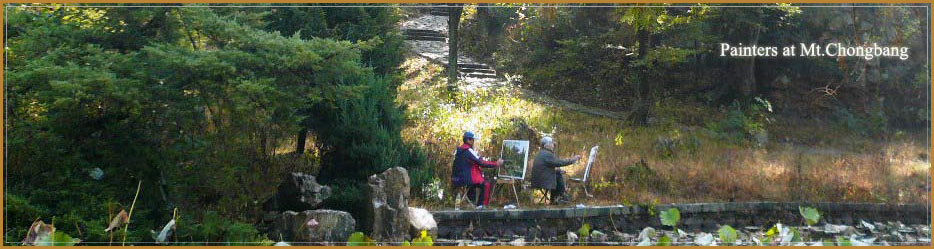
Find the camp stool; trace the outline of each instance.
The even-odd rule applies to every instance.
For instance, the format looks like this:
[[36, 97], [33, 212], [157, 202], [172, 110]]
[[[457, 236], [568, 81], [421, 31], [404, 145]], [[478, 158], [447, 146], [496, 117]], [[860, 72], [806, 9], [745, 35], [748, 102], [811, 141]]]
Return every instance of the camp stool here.
[[[471, 186], [467, 185], [469, 186], [459, 186], [455, 187], [456, 192], [454, 204], [454, 208], [455, 210], [459, 210], [459, 205], [461, 201], [465, 201], [471, 205], [471, 207], [475, 207], [474, 203], [470, 201], [468, 197], [469, 189], [475, 186]], [[475, 191], [476, 196], [477, 195], [475, 199], [479, 199], [479, 196], [481, 191]]]

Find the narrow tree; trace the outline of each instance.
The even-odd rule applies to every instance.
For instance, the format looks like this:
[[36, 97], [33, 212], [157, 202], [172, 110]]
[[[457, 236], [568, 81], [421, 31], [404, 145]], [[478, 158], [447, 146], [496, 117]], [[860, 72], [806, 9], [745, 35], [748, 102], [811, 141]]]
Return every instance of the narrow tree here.
[[448, 34], [448, 44], [449, 48], [448, 63], [448, 78], [449, 88], [453, 89], [457, 82], [457, 63], [458, 51], [457, 47], [458, 37], [458, 28], [463, 7], [462, 4], [453, 4], [449, 7]]

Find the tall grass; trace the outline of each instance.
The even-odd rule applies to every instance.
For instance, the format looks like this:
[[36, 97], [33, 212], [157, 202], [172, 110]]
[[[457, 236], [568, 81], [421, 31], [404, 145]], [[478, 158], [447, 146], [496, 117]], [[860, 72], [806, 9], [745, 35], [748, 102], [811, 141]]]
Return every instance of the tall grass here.
[[[576, 201], [589, 204], [758, 201], [928, 202], [930, 171], [927, 143], [923, 134], [900, 133], [883, 139], [858, 136], [820, 120], [796, 120], [779, 118], [766, 127], [770, 135], [770, 142], [763, 147], [751, 142], [737, 141], [710, 128], [711, 124], [728, 118], [726, 111], [671, 99], [657, 102], [655, 108], [657, 122], [648, 126], [635, 126], [623, 121], [584, 114], [522, 98], [517, 87], [509, 86], [447, 92], [441, 67], [422, 58], [411, 57], [401, 66], [406, 73], [406, 82], [399, 87], [399, 101], [408, 105], [409, 122], [403, 132], [405, 138], [422, 144], [429, 156], [429, 163], [444, 187], [448, 186], [452, 155], [464, 130], [471, 130], [479, 135], [477, 147], [483, 156], [494, 157], [499, 155], [500, 143], [514, 134], [514, 125], [518, 119], [540, 134], [549, 133], [558, 141], [557, 154], [562, 157], [580, 155], [586, 159], [590, 147], [599, 145], [601, 149], [591, 173], [596, 198]], [[573, 177], [582, 175], [586, 161], [565, 168]], [[445, 204], [417, 200], [421, 206], [438, 206]], [[493, 200], [510, 200], [512, 193]], [[538, 149], [534, 140], [531, 159]]]

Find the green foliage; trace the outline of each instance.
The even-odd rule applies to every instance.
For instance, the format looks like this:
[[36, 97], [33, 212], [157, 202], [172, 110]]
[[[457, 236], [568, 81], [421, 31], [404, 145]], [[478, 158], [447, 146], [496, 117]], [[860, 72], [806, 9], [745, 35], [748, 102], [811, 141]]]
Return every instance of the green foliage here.
[[270, 13], [265, 13], [266, 30], [279, 32], [285, 36], [296, 35], [303, 39], [326, 38], [356, 42], [367, 41], [369, 46], [363, 51], [362, 60], [364, 64], [373, 68], [379, 74], [387, 74], [393, 71], [403, 60], [403, 49], [404, 41], [395, 24], [399, 21], [396, 8], [381, 4], [376, 4], [369, 8], [324, 8], [315, 6], [327, 5], [331, 6], [335, 4], [295, 4], [303, 7], [287, 7], [292, 5], [286, 5], [282, 8], [276, 8]]
[[[880, 64], [878, 73], [863, 72], [867, 61], [857, 59], [813, 58], [790, 63], [784, 60], [737, 60], [721, 57], [717, 44], [791, 44], [821, 36], [833, 37], [840, 40], [857, 39], [901, 44], [916, 52], [925, 50], [923, 22], [910, 8], [868, 9], [847, 12], [841, 9], [811, 9], [792, 4], [762, 4], [763, 8], [743, 9], [703, 6], [671, 8], [672, 4], [626, 4], [615, 8], [566, 8], [562, 5], [531, 5], [485, 8], [478, 6], [474, 12], [468, 10], [461, 27], [460, 46], [477, 59], [494, 62], [498, 71], [521, 76], [520, 82], [523, 86], [577, 103], [619, 111], [629, 111], [646, 102], [668, 98], [676, 98], [713, 107], [738, 101], [743, 103], [742, 116], [732, 110], [729, 115], [732, 120], [723, 124], [727, 138], [740, 143], [747, 132], [764, 130], [770, 122], [764, 120], [774, 112], [802, 118], [831, 115], [838, 110], [847, 110], [866, 122], [858, 132], [875, 136], [893, 128], [923, 128], [930, 116], [927, 104], [928, 67], [923, 60], [907, 61], [901, 64]], [[783, 110], [752, 110], [766, 99], [754, 96], [769, 96], [768, 104]], [[845, 24], [848, 17], [868, 21], [864, 24]], [[860, 29], [860, 25], [870, 25], [876, 29]], [[883, 31], [898, 29], [897, 35]]]
[[5, 214], [4, 220], [6, 227], [4, 237], [20, 239], [25, 237], [27, 228], [37, 219], [45, 216], [48, 212], [39, 207], [31, 204], [27, 199], [15, 194], [5, 193], [3, 197], [4, 198], [4, 202], [3, 210]]
[[73, 246], [80, 242], [80, 240], [72, 237], [60, 231], [56, 231], [50, 236], [40, 236], [36, 241], [36, 246]]
[[735, 229], [728, 225], [723, 225], [718, 231], [721, 241], [725, 244], [732, 244], [736, 241], [738, 237], [737, 233]]
[[808, 226], [811, 226], [815, 224], [819, 221], [821, 216], [817, 209], [810, 207], [805, 207], [799, 206], [799, 212], [805, 220]]
[[432, 237], [428, 235], [427, 231], [423, 230], [420, 233], [420, 237], [412, 239], [411, 244], [413, 246], [433, 246], [433, 241]]
[[238, 222], [235, 222], [227, 227], [223, 241], [226, 241], [230, 245], [238, 246], [253, 245], [271, 245], [270, 241], [262, 235], [250, 224]]
[[672, 244], [672, 239], [666, 234], [662, 236], [655, 245], [656, 246], [671, 246]]
[[843, 236], [836, 236], [835, 238], [837, 247], [838, 246], [853, 246], [852, 240], [851, 242], [850, 239]]
[[[260, 215], [260, 203], [272, 193], [279, 176], [288, 171], [330, 171], [338, 165], [346, 172], [366, 174], [397, 165], [409, 168], [415, 185], [427, 181], [432, 172], [418, 169], [424, 164], [419, 147], [402, 143], [398, 132], [403, 122], [402, 107], [394, 102], [399, 75], [392, 73], [401, 61], [402, 38], [395, 29], [398, 18], [393, 8], [329, 8], [325, 21], [304, 23], [325, 27], [327, 36], [282, 36], [271, 23], [269, 9], [195, 8], [141, 8], [55, 7], [12, 8], [7, 12], [12, 29], [7, 33], [6, 88], [8, 94], [5, 127], [8, 152], [6, 207], [12, 214], [5, 237], [23, 237], [28, 223], [37, 218], [56, 217], [56, 221], [69, 223], [59, 229], [88, 241], [107, 241], [110, 237], [102, 232], [113, 209], [127, 209], [138, 181], [143, 183], [126, 241], [134, 243], [150, 239], [149, 229], [164, 225], [174, 207], [191, 211], [178, 220], [180, 241], [228, 241], [245, 244], [261, 241], [262, 236], [246, 222]], [[303, 128], [311, 128], [316, 152], [293, 157], [295, 133]], [[102, 180], [92, 180], [88, 173], [99, 169], [104, 172]]]
[[376, 245], [374, 241], [363, 233], [361, 232], [354, 232], [348, 239], [347, 246], [374, 246]]
[[[394, 100], [394, 91], [388, 79], [370, 75], [363, 79], [367, 84], [361, 98], [344, 100], [336, 103], [336, 108], [319, 107], [321, 114], [311, 122], [311, 127], [320, 143], [336, 145], [324, 150], [322, 154], [322, 167], [320, 171], [322, 182], [335, 185], [334, 198], [329, 199], [335, 208], [350, 211], [358, 217], [362, 216], [362, 208], [365, 196], [356, 189], [371, 175], [379, 173], [389, 168], [398, 166], [406, 168], [410, 173], [412, 186], [424, 186], [430, 179], [431, 172], [424, 172], [425, 156], [416, 145], [403, 142], [400, 132], [404, 123], [402, 109]], [[418, 193], [421, 188], [413, 188], [413, 193]]]
[[678, 209], [676, 208], [670, 208], [667, 210], [665, 210], [661, 212], [660, 211], [659, 218], [662, 224], [667, 226], [676, 227], [678, 222], [680, 218], [680, 213]]
[[591, 232], [591, 228], [589, 223], [583, 223], [579, 229], [577, 230], [580, 239], [583, 240], [588, 237], [589, 237]]
[[181, 241], [213, 242], [218, 241], [222, 241], [229, 245], [251, 246], [254, 245], [272, 245], [272, 241], [267, 239], [266, 236], [259, 232], [252, 224], [230, 220], [220, 215], [214, 211], [208, 211], [201, 217], [200, 221], [196, 220], [190, 220], [183, 217], [179, 217], [176, 222], [177, 228], [175, 236]]
[[765, 235], [769, 238], [771, 238], [773, 236], [774, 236], [779, 233], [777, 224], [775, 225], [769, 229], [765, 232]]
[[458, 30], [458, 45], [464, 52], [481, 61], [488, 63], [492, 62], [493, 54], [499, 51], [500, 45], [505, 40], [505, 30], [515, 24], [519, 20], [514, 14], [521, 8], [512, 4], [478, 4], [478, 7], [465, 7], [463, 19], [460, 23]]
[[730, 106], [726, 117], [717, 122], [712, 122], [707, 124], [708, 128], [716, 132], [723, 139], [735, 143], [740, 143], [753, 140], [758, 133], [766, 131], [766, 126], [774, 121], [771, 115], [772, 109], [770, 101], [757, 97], [749, 104], [745, 105], [738, 101], [734, 101]]

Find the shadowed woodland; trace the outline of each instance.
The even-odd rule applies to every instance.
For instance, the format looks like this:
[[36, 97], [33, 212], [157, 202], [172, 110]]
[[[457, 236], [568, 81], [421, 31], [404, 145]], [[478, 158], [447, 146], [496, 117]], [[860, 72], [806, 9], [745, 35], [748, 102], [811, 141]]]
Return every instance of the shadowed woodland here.
[[[119, 8], [29, 4], [5, 8], [4, 108], [4, 243], [18, 242], [37, 218], [55, 225], [57, 230], [87, 242], [153, 242], [153, 232], [171, 219], [177, 219], [176, 242], [222, 241], [229, 245], [279, 242], [257, 227], [263, 215], [263, 206], [289, 172], [307, 172], [334, 190], [322, 206], [362, 217], [366, 177], [393, 167], [405, 167], [411, 180], [412, 205], [441, 210], [454, 202], [450, 188], [451, 154], [466, 129], [479, 134], [478, 149], [486, 157], [498, 156], [504, 139], [530, 140], [529, 160], [538, 152], [538, 138], [547, 133], [559, 141], [558, 156], [585, 155], [592, 145], [601, 146], [589, 183], [595, 198], [575, 198], [585, 205], [752, 201], [930, 203], [930, 113], [927, 9], [901, 5], [872, 8], [849, 5], [830, 8], [768, 4], [761, 8], [726, 8], [716, 5], [619, 5], [600, 7], [573, 5], [483, 4], [458, 6], [445, 34], [457, 53], [496, 68], [496, 86], [478, 87], [441, 63], [416, 55], [399, 24], [431, 13], [408, 5], [381, 5], [370, 8], [320, 7], [310, 4], [258, 8], [154, 7], [123, 4]], [[910, 59], [839, 57], [791, 58], [720, 58], [718, 43], [782, 46], [802, 42], [864, 44], [910, 47]], [[130, 225], [111, 233], [104, 231], [121, 210], [132, 210]], [[559, 101], [619, 114], [613, 117], [593, 115], [562, 106]], [[521, 191], [523, 207], [535, 207], [533, 191]], [[508, 205], [512, 193], [496, 193], [493, 205]], [[571, 175], [582, 175], [584, 162], [568, 167]]]

